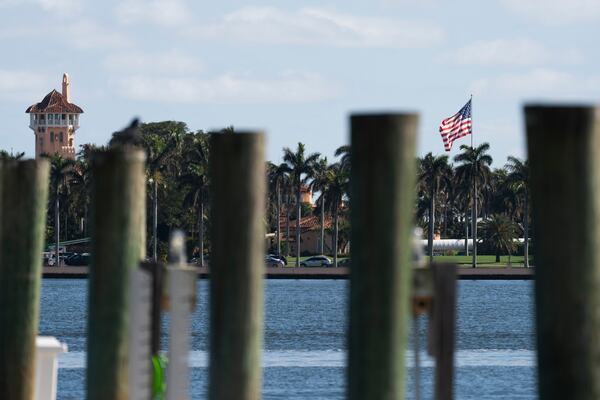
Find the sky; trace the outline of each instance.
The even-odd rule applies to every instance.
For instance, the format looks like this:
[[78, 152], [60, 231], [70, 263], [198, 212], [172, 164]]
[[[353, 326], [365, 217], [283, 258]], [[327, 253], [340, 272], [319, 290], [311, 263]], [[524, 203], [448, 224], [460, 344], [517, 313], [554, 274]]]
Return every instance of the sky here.
[[522, 158], [526, 154], [522, 107], [526, 102], [578, 103], [595, 104], [600, 96], [600, 59], [597, 39], [600, 35], [600, 0], [454, 0], [386, 0], [254, 1], [131, 0], [109, 1], [67, 0], [0, 0], [0, 114], [4, 122], [0, 130], [1, 148], [34, 156], [34, 138], [25, 109], [55, 88], [60, 91], [63, 71], [70, 74], [71, 101], [84, 109], [75, 143], [106, 144], [112, 132], [124, 128], [135, 115], [145, 122], [168, 120], [185, 121], [191, 130], [213, 130], [232, 125], [238, 130], [263, 130], [267, 135], [267, 160], [280, 163], [283, 146], [293, 148], [302, 141], [309, 152], [319, 152], [333, 162], [333, 150], [349, 141], [349, 115], [356, 112], [419, 112], [418, 155], [427, 153], [457, 155], [459, 144], [470, 144], [469, 137], [459, 139], [447, 154], [438, 131], [440, 120], [456, 113], [473, 94], [474, 143], [490, 142], [493, 167], [503, 167], [509, 154]]

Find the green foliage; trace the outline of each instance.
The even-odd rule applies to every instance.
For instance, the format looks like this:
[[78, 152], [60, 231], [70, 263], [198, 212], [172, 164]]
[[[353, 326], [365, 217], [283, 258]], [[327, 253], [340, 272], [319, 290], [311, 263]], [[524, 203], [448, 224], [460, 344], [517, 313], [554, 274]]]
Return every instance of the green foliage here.
[[507, 216], [503, 214], [493, 214], [483, 223], [482, 230], [483, 239], [486, 246], [496, 254], [497, 260], [499, 263], [501, 254], [507, 254], [511, 255], [516, 249], [516, 231], [514, 222]]
[[[492, 252], [505, 254], [516, 250], [506, 237], [522, 237], [529, 221], [528, 197], [529, 199], [528, 162], [510, 156], [503, 168], [491, 170], [492, 158], [487, 154], [490, 144], [484, 143], [477, 147], [461, 146], [461, 153], [454, 157], [452, 166], [447, 156], [429, 153], [418, 160], [417, 198], [415, 205], [415, 224], [428, 233], [430, 229], [444, 237], [464, 238], [466, 226], [471, 223], [470, 208], [472, 203], [473, 183], [477, 184], [478, 207], [484, 243]], [[172, 229], [181, 228], [187, 232], [189, 257], [194, 250], [210, 254], [210, 242], [207, 233], [210, 229], [211, 219], [209, 204], [210, 188], [208, 165], [210, 156], [209, 139], [211, 134], [191, 131], [183, 121], [159, 121], [139, 125], [140, 141], [147, 153], [147, 238], [150, 254], [153, 231], [153, 211], [155, 203], [158, 211], [156, 223], [158, 258], [165, 258], [168, 238]], [[284, 147], [282, 159], [267, 163], [267, 180], [268, 184], [266, 228], [268, 232], [280, 231], [284, 239], [286, 231], [286, 216], [290, 217], [291, 235], [294, 236], [295, 216], [301, 188], [310, 187], [317, 197], [314, 211], [309, 204], [301, 204], [301, 216], [320, 215], [322, 204], [327, 224], [337, 218], [337, 234], [333, 223], [329, 234], [336, 235], [339, 253], [346, 249], [350, 239], [350, 215], [351, 201], [349, 194], [351, 159], [351, 147], [347, 145], [340, 146], [333, 155], [333, 163], [319, 153], [309, 153], [303, 143], [298, 143], [295, 149]], [[59, 198], [60, 240], [89, 236], [88, 223], [91, 206], [91, 160], [98, 147], [84, 143], [80, 148], [75, 162], [52, 156], [51, 186], [46, 235], [48, 243], [53, 243], [56, 228], [55, 199]], [[0, 160], [22, 158], [22, 153], [11, 154], [0, 150]], [[213, 134], [237, 134], [232, 126]], [[281, 254], [289, 254], [285, 239], [280, 242]], [[429, 226], [429, 209], [433, 209], [434, 227]], [[200, 232], [204, 232], [204, 240], [200, 239]], [[331, 246], [330, 240], [326, 240], [326, 247]]]

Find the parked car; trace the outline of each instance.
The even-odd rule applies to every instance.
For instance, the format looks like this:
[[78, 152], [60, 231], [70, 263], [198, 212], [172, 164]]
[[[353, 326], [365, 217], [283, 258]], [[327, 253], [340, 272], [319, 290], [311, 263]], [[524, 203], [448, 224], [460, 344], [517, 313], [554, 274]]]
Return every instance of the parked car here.
[[300, 266], [303, 267], [328, 267], [332, 265], [332, 261], [327, 257], [323, 255], [318, 255], [320, 256], [313, 256], [306, 259], [300, 262]]
[[351, 264], [351, 258], [348, 257], [338, 261], [338, 267], [349, 267]]
[[79, 254], [75, 254], [71, 256], [66, 259], [65, 260], [66, 265], [75, 266], [86, 266], [90, 264], [90, 253], [83, 253]]
[[284, 267], [285, 264], [284, 263], [281, 259], [273, 257], [274, 256], [267, 255], [265, 258], [265, 262], [267, 267]]
[[287, 265], [287, 261], [286, 257], [282, 255], [272, 254], [268, 254], [269, 257], [272, 257], [278, 259], [282, 261], [284, 265]]

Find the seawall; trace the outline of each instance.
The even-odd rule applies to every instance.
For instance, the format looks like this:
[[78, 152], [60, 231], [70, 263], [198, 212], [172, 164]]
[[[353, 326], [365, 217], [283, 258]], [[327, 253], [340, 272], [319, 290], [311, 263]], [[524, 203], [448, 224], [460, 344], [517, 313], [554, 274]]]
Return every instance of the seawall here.
[[[280, 268], [274, 268], [266, 267], [266, 279], [348, 279], [349, 275], [349, 271], [348, 267], [331, 268], [315, 267], [304, 267], [294, 268], [290, 267]], [[525, 268], [521, 267], [507, 268], [481, 267], [477, 268], [465, 267], [459, 267], [458, 272], [458, 278], [462, 280], [529, 280], [534, 278], [535, 268]], [[59, 267], [43, 267], [43, 278], [61, 278], [84, 279], [88, 277], [88, 267], [78, 266], [63, 266]], [[209, 275], [209, 267], [199, 268], [198, 273], [201, 278], [207, 278]]]

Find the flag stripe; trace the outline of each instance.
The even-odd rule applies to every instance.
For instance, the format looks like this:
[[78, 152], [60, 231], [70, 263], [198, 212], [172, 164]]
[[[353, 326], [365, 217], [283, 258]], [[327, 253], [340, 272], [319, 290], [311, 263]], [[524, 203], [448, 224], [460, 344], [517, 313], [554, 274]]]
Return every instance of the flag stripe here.
[[472, 133], [471, 108], [471, 100], [469, 100], [456, 114], [441, 121], [439, 130], [443, 140], [445, 150], [450, 151], [455, 140]]

